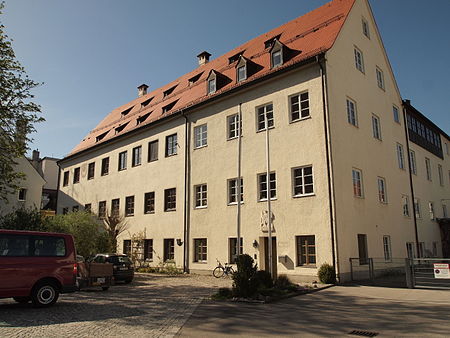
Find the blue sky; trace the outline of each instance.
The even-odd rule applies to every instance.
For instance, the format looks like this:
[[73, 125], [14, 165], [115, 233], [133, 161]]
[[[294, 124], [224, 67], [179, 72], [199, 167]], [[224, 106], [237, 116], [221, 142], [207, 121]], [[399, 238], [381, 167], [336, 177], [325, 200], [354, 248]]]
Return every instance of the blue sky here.
[[[13, 40], [13, 46], [17, 56], [31, 78], [45, 84], [34, 91], [35, 101], [41, 105], [46, 122], [38, 125], [31, 148], [40, 150], [42, 156], [64, 157], [111, 110], [135, 98], [137, 94], [136, 87], [142, 83], [150, 84], [150, 90], [158, 88], [197, 67], [196, 55], [203, 50], [209, 51], [214, 58], [247, 41], [328, 2], [324, 0], [285, 0], [281, 1], [257, 0], [246, 1], [164, 0], [153, 1], [93, 0], [62, 1], [58, 0], [5, 0], [6, 7], [0, 19], [6, 27], [6, 32]], [[375, 16], [403, 98], [411, 98], [412, 104], [450, 135], [450, 111], [447, 99], [450, 94], [450, 68], [449, 64], [450, 44], [450, 0], [423, 1], [419, 0], [370, 0]]]

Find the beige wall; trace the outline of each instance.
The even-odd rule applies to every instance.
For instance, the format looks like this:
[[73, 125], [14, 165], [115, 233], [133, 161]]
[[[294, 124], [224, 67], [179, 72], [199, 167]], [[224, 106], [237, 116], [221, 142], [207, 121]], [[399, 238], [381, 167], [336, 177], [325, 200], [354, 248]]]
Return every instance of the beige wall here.
[[26, 195], [25, 201], [19, 201], [18, 196], [18, 192], [10, 195], [7, 203], [0, 201], [0, 215], [8, 213], [17, 208], [23, 207], [28, 208], [35, 208], [40, 209], [41, 201], [42, 188], [45, 182], [43, 178], [39, 174], [36, 170], [31, 164], [25, 157], [20, 157], [17, 161], [16, 171], [23, 173], [26, 175], [25, 179], [20, 183], [20, 187], [27, 190]]

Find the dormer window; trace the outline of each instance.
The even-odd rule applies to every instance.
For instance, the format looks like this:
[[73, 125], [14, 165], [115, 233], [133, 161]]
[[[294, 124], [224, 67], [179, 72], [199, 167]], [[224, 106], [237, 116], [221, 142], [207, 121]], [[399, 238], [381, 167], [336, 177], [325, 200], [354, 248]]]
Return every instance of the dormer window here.
[[141, 108], [143, 108], [147, 106], [153, 99], [155, 97], [152, 97], [146, 100], [141, 103]]
[[119, 125], [121, 126], [115, 128], [115, 133], [116, 135], [122, 131], [128, 124], [128, 122], [122, 125]]
[[151, 113], [151, 112], [148, 113], [142, 116], [139, 116], [136, 121], [137, 121], [137, 125], [141, 124], [142, 123], [148, 118]]
[[236, 66], [237, 77], [237, 82], [239, 82], [243, 81], [247, 79], [247, 61], [244, 57], [241, 57], [240, 56], [239, 61]]
[[272, 48], [270, 52], [271, 56], [271, 67], [274, 68], [281, 66], [283, 63], [283, 51], [284, 45], [280, 42], [277, 40], [275, 40], [272, 46]]
[[98, 142], [105, 138], [106, 135], [108, 134], [109, 130], [101, 134], [96, 137], [96, 142]]
[[200, 73], [192, 77], [188, 80], [189, 82], [189, 86], [190, 86], [196, 82], [197, 82], [199, 78], [200, 78], [203, 73], [203, 72]]
[[269, 39], [264, 42], [265, 48], [269, 48], [273, 46], [274, 41], [280, 40], [279, 39], [281, 35], [282, 34], [279, 34]]
[[216, 78], [215, 78], [208, 80], [208, 94], [212, 94], [216, 92]]
[[163, 96], [164, 98], [170, 95], [171, 93], [172, 95], [172, 93], [177, 86], [178, 85], [176, 85], [172, 87], [163, 92]]
[[214, 70], [211, 70], [207, 78], [207, 83], [206, 81], [207, 88], [206, 88], [208, 96], [215, 93], [226, 85], [231, 82], [231, 79], [224, 75]]
[[174, 101], [167, 105], [163, 107], [162, 108], [162, 112], [165, 113], [169, 112], [174, 107], [178, 100]]

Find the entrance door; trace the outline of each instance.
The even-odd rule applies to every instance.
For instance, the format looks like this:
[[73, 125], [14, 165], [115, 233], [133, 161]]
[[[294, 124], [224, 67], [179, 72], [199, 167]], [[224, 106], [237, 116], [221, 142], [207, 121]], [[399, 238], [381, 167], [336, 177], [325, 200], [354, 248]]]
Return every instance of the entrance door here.
[[[272, 236], [272, 259], [273, 273], [275, 277], [277, 274], [277, 251], [276, 238]], [[264, 270], [268, 272], [269, 272], [269, 241], [268, 237], [264, 237]]]
[[360, 265], [364, 265], [368, 264], [368, 258], [367, 239], [367, 235], [365, 234], [358, 234], [358, 245], [359, 257]]

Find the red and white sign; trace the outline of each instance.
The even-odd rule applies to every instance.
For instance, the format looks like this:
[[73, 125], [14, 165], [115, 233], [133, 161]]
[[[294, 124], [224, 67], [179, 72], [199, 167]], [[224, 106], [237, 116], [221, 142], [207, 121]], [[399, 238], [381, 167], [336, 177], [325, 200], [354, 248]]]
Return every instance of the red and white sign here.
[[440, 263], [435, 263], [433, 264], [434, 268], [434, 276], [435, 278], [446, 279], [450, 279], [450, 264]]

